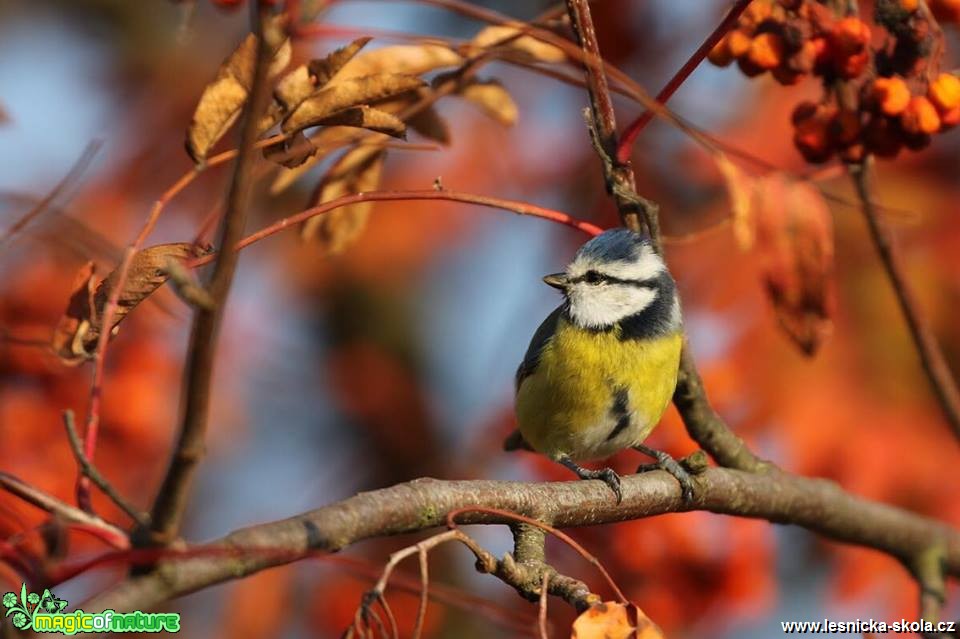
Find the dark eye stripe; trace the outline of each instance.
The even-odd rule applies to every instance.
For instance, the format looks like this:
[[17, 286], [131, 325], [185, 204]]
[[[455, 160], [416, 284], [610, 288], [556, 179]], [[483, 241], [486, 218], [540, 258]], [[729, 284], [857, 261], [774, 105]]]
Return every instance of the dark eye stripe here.
[[578, 277], [570, 279], [569, 283], [576, 283], [587, 282], [593, 284], [606, 283], [626, 285], [645, 288], [657, 288], [658, 277], [644, 280], [632, 280], [619, 278], [592, 270]]

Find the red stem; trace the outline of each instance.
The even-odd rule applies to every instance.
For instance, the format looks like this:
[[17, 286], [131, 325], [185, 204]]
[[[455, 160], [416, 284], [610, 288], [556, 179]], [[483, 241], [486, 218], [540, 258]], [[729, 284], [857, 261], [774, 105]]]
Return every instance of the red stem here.
[[[714, 31], [707, 38], [657, 95], [655, 101], [661, 105], [665, 104], [720, 40], [728, 32], [735, 26], [737, 20], [752, 0], [738, 0]], [[647, 110], [626, 127], [617, 150], [617, 159], [622, 163], [629, 161], [634, 143], [639, 134], [652, 119], [654, 115], [653, 111]]]
[[[593, 224], [580, 220], [562, 212], [512, 200], [467, 193], [443, 190], [407, 190], [405, 191], [384, 191], [361, 193], [342, 197], [308, 209], [282, 219], [244, 238], [235, 245], [235, 250], [241, 250], [254, 243], [317, 215], [321, 215], [338, 208], [363, 202], [388, 201], [441, 200], [460, 202], [509, 211], [522, 215], [537, 217], [574, 228], [593, 237], [604, 230]], [[209, 263], [216, 257], [214, 253], [188, 262], [189, 266], [196, 267]]]

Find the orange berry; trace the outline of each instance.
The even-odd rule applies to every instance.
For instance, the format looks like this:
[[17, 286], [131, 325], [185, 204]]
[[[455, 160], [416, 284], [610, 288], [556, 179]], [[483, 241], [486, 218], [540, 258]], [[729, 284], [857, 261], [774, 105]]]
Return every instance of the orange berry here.
[[784, 45], [782, 37], [778, 34], [770, 32], [765, 32], [757, 36], [753, 39], [748, 53], [748, 57], [751, 62], [758, 67], [765, 70], [769, 70], [780, 66], [784, 56]]
[[786, 86], [791, 86], [797, 84], [802, 79], [803, 75], [802, 73], [782, 66], [772, 70], [771, 73], [775, 80], [780, 84]]
[[868, 25], [858, 18], [852, 16], [844, 18], [835, 24], [831, 34], [831, 43], [838, 57], [845, 58], [862, 52], [871, 39], [871, 33]]
[[773, 3], [769, 0], [753, 0], [748, 6], [740, 18], [740, 22], [749, 27], [754, 28], [765, 20], [771, 17], [773, 8]]
[[838, 57], [836, 60], [836, 69], [841, 76], [848, 79], [852, 79], [858, 77], [865, 71], [870, 59], [869, 52], [865, 50], [861, 52], [845, 57]]
[[908, 12], [912, 12], [916, 11], [919, 5], [919, 0], [900, 0], [900, 5], [902, 9]]
[[910, 91], [906, 83], [902, 78], [895, 76], [893, 77], [879, 77], [874, 80], [872, 87], [872, 97], [885, 115], [895, 116], [901, 114], [909, 103], [911, 96]]
[[862, 161], [866, 154], [865, 144], [854, 144], [844, 148], [840, 152], [840, 156], [841, 160], [847, 163], [857, 163]]
[[905, 132], [912, 134], [930, 134], [939, 130], [941, 124], [939, 115], [935, 107], [925, 96], [914, 96], [900, 116], [901, 125]]
[[831, 122], [836, 113], [836, 109], [828, 106], [816, 105], [809, 103], [801, 103], [794, 111], [792, 118], [795, 128], [793, 139], [794, 144], [808, 162], [815, 163], [820, 163], [829, 159], [834, 150], [833, 139], [830, 133]]
[[791, 115], [791, 123], [796, 126], [815, 115], [819, 107], [816, 103], [809, 101], [804, 101], [797, 104]]
[[739, 58], [746, 54], [752, 44], [752, 38], [739, 28], [728, 33], [725, 37], [730, 54], [735, 58]]
[[960, 105], [954, 108], [941, 114], [941, 131], [948, 129], [960, 124]]
[[717, 66], [724, 67], [729, 65], [733, 61], [734, 57], [730, 51], [729, 46], [729, 33], [718, 41], [716, 45], [712, 48], [707, 57], [710, 62]]
[[960, 105], [960, 78], [954, 75], [946, 73], [941, 73], [934, 81], [930, 83], [927, 94], [930, 100], [937, 108], [941, 112], [946, 112]]

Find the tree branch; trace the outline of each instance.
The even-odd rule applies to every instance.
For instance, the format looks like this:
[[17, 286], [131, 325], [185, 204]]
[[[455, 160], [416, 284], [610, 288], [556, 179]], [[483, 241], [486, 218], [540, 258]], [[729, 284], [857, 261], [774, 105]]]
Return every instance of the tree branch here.
[[[713, 467], [694, 477], [697, 489], [693, 502], [685, 506], [675, 479], [660, 470], [623, 478], [623, 502], [617, 506], [603, 482], [591, 481], [528, 483], [497, 481], [445, 481], [423, 479], [361, 494], [295, 517], [240, 529], [215, 542], [192, 548], [187, 558], [165, 560], [152, 573], [130, 578], [83, 604], [84, 609], [114, 609], [120, 611], [153, 607], [168, 600], [216, 584], [324, 552], [336, 552], [364, 539], [421, 531], [443, 526], [448, 514], [465, 506], [503, 509], [548, 523], [559, 528], [593, 525], [636, 519], [671, 512], [700, 510], [801, 526], [837, 541], [873, 548], [899, 559], [910, 570], [930, 548], [941, 547], [944, 574], [960, 576], [960, 532], [939, 521], [849, 495], [831, 481], [800, 478], [777, 471], [760, 474]], [[510, 519], [482, 512], [466, 512], [456, 517], [460, 524], [512, 524]]]
[[903, 313], [923, 368], [947, 420], [955, 435], [960, 439], [960, 393], [948, 365], [935, 337], [914, 296], [905, 275], [902, 263], [893, 243], [892, 236], [880, 218], [872, 198], [868, 174], [871, 163], [869, 159], [863, 164], [850, 165], [850, 170], [861, 204], [861, 208], [869, 228], [872, 239]]
[[186, 366], [183, 416], [174, 454], [153, 506], [150, 529], [138, 531], [138, 543], [149, 545], [167, 545], [176, 537], [185, 508], [194, 472], [204, 452], [213, 370], [219, 331], [238, 258], [235, 245], [243, 234], [252, 187], [252, 169], [255, 162], [254, 148], [258, 134], [258, 116], [269, 93], [267, 73], [272, 52], [263, 30], [259, 2], [251, 2], [252, 23], [259, 40], [250, 95], [244, 109], [237, 160], [228, 194], [226, 210], [220, 234], [220, 247], [208, 288], [215, 305], [212, 309], [197, 309], [194, 317]]

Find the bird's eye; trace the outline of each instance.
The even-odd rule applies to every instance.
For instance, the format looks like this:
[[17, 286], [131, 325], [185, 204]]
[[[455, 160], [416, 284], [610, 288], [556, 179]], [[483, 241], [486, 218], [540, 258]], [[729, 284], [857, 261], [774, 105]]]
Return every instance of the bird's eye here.
[[584, 277], [586, 282], [592, 284], [596, 284], [600, 283], [603, 279], [603, 278], [599, 272], [591, 270], [586, 273]]

